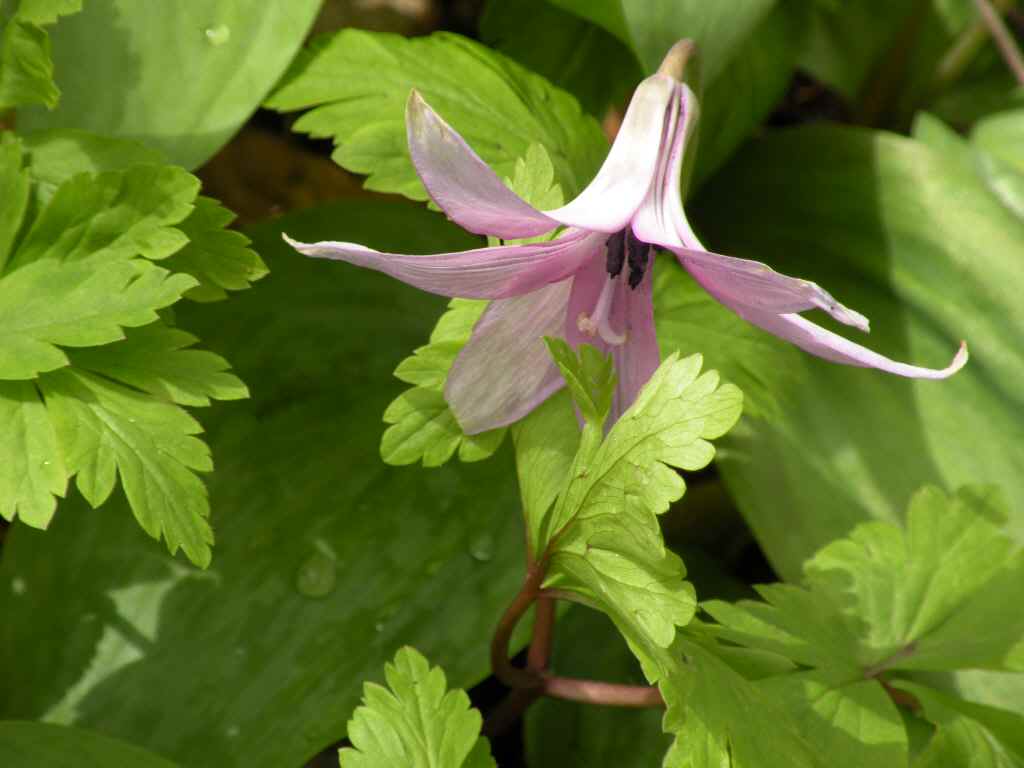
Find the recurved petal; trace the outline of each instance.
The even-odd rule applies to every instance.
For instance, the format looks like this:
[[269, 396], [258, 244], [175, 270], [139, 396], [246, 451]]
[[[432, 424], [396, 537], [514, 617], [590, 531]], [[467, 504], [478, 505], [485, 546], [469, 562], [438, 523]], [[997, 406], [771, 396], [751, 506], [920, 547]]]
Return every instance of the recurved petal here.
[[523, 245], [490, 247], [458, 252], [429, 255], [409, 255], [381, 252], [353, 243], [326, 241], [310, 244], [298, 242], [283, 234], [284, 239], [298, 251], [308, 256], [343, 261], [382, 272], [423, 290], [450, 297], [496, 299], [527, 293], [547, 284], [561, 280], [575, 272], [586, 259], [591, 258], [602, 237], [573, 229], [557, 240]]
[[653, 259], [637, 289], [629, 289], [625, 280], [618, 279], [609, 320], [613, 330], [624, 333], [626, 341], [619, 345], [609, 344], [599, 335], [592, 336], [580, 330], [578, 322], [580, 315], [592, 312], [604, 285], [609, 278], [602, 265], [597, 262], [580, 270], [573, 279], [573, 287], [566, 319], [565, 338], [574, 348], [583, 343], [595, 346], [613, 358], [618, 379], [611, 415], [605, 427], [610, 428], [636, 399], [640, 390], [658, 367], [660, 359], [654, 324], [652, 296]]
[[453, 221], [463, 228], [475, 233], [495, 236], [504, 239], [532, 237], [554, 229], [559, 223], [534, 208], [509, 189], [482, 159], [474, 152], [460, 135], [435, 112], [414, 90], [410, 93], [406, 113], [408, 143], [412, 160], [419, 176], [431, 197]]
[[734, 311], [748, 321], [779, 337], [784, 339], [819, 357], [838, 363], [881, 370], [893, 374], [910, 378], [935, 379], [945, 379], [960, 370], [968, 360], [967, 344], [963, 341], [949, 365], [941, 369], [924, 368], [895, 361], [844, 338], [796, 314], [777, 314], [733, 306]]
[[781, 274], [762, 263], [688, 248], [670, 247], [681, 263], [708, 292], [719, 301], [730, 306], [742, 306], [753, 310], [779, 314], [795, 313], [815, 308], [825, 311], [838, 321], [865, 331], [869, 331], [869, 322], [866, 317], [836, 301], [830, 294], [815, 283]]
[[524, 417], [565, 383], [549, 354], [542, 337], [561, 335], [564, 324], [571, 280], [563, 280], [522, 296], [492, 302], [475, 326], [470, 340], [457, 357], [449, 373], [444, 395], [465, 434], [474, 434], [510, 424]]
[[654, 180], [661, 155], [668, 150], [665, 133], [666, 121], [671, 119], [676, 103], [674, 97], [678, 84], [669, 76], [656, 74], [644, 80], [635, 91], [618, 134], [598, 174], [579, 196], [563, 207], [542, 212], [562, 224], [607, 233], [614, 233], [624, 228], [638, 210]]

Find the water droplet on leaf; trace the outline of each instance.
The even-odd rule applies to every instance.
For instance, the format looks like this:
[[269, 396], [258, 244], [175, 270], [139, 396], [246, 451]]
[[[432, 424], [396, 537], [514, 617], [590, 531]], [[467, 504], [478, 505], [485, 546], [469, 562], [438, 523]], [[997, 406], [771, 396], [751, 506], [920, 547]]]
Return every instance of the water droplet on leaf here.
[[231, 725], [226, 728], [225, 733], [228, 738], [232, 739], [237, 737], [240, 733], [240, 729], [238, 725]]
[[205, 29], [205, 35], [210, 44], [214, 46], [221, 46], [228, 42], [230, 38], [230, 28], [226, 25], [223, 24]]
[[15, 577], [11, 583], [11, 589], [14, 594], [19, 596], [25, 594], [27, 587], [25, 580], [20, 577]]
[[482, 562], [486, 562], [492, 559], [494, 552], [494, 543], [493, 536], [487, 531], [476, 536], [470, 543], [469, 551], [471, 556], [476, 560]]
[[301, 565], [297, 572], [295, 585], [298, 592], [304, 596], [312, 598], [322, 598], [330, 594], [335, 589], [337, 578], [337, 570], [335, 560], [328, 555], [321, 551], [316, 551]]

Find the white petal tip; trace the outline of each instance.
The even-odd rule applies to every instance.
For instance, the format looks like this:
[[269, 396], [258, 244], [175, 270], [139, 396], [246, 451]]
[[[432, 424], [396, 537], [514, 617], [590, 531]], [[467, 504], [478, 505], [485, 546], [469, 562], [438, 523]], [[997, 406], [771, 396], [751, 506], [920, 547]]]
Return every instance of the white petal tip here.
[[966, 341], [961, 341], [960, 346], [953, 360], [947, 370], [949, 371], [949, 375], [955, 373], [965, 366], [969, 359], [969, 353]]
[[298, 251], [305, 254], [308, 253], [312, 246], [308, 244], [298, 241], [292, 238], [286, 233], [282, 232], [281, 235], [282, 239], [289, 245]]

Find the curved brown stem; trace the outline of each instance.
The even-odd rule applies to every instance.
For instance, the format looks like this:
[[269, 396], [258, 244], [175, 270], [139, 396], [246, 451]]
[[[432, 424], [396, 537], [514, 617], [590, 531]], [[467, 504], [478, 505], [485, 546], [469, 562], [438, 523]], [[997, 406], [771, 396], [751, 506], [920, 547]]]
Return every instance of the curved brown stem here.
[[[516, 689], [528, 689], [540, 687], [542, 681], [539, 672], [515, 667], [511, 662], [509, 651], [511, 636], [522, 617], [537, 598], [544, 575], [543, 563], [535, 563], [529, 568], [523, 585], [501, 618], [491, 642], [491, 659], [492, 669], [496, 677], [507, 686]], [[545, 647], [550, 647], [548, 639]]]

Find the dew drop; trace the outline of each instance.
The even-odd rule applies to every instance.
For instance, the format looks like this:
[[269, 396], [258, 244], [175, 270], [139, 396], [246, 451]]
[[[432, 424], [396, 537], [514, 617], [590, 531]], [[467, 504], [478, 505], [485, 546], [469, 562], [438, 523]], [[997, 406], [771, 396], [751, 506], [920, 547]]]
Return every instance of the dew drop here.
[[470, 555], [476, 560], [482, 562], [487, 562], [491, 560], [494, 554], [494, 542], [493, 537], [489, 532], [485, 532], [478, 535], [470, 542], [469, 549]]
[[26, 581], [20, 577], [15, 577], [11, 583], [11, 589], [13, 594], [18, 596], [23, 595], [27, 589]]
[[238, 725], [232, 724], [226, 728], [225, 733], [229, 739], [233, 739], [239, 736], [240, 732], [240, 729]]
[[311, 598], [322, 598], [327, 596], [335, 589], [337, 578], [337, 567], [334, 558], [321, 551], [315, 551], [299, 568], [296, 575], [295, 585], [298, 592], [304, 596]]
[[205, 35], [209, 43], [214, 46], [221, 46], [228, 42], [231, 33], [230, 29], [227, 25], [222, 24], [205, 29]]

